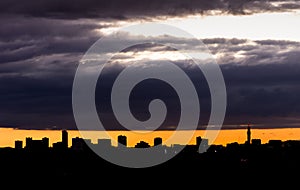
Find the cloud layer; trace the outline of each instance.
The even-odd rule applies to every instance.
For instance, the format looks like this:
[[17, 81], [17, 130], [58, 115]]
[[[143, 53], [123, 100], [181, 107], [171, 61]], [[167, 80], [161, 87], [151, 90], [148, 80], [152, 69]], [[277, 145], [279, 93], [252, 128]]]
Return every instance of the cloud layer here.
[[[0, 20], [2, 24], [0, 31], [0, 101], [1, 125], [16, 126], [27, 128], [76, 128], [72, 113], [72, 85], [75, 72], [79, 61], [84, 53], [101, 35], [96, 29], [107, 26], [81, 19], [72, 21], [40, 18], [32, 19], [17, 17], [7, 17]], [[228, 96], [228, 106], [225, 124], [237, 126], [242, 123], [253, 122], [266, 127], [297, 126], [298, 121], [296, 117], [300, 115], [300, 107], [298, 103], [300, 95], [299, 84], [300, 78], [300, 67], [299, 63], [300, 47], [298, 42], [266, 40], [260, 41], [252, 41], [245, 39], [230, 39], [217, 38], [203, 40], [221, 67], [225, 79]], [[137, 87], [132, 94], [131, 103], [133, 114], [139, 119], [144, 120], [149, 117], [148, 104], [154, 98], [162, 98], [166, 103], [169, 109], [169, 113], [162, 129], [168, 129], [177, 123], [180, 115], [178, 97], [172, 88], [166, 84], [158, 81], [149, 80], [144, 82]], [[96, 103], [99, 107], [100, 117], [109, 129], [120, 129], [120, 126], [114, 117], [109, 102], [110, 98], [109, 94], [112, 82], [122, 67], [111, 67], [98, 86]], [[210, 110], [210, 95], [205, 81], [202, 75], [192, 67], [182, 64], [183, 69], [187, 72], [193, 81], [199, 93], [201, 108], [200, 125], [206, 123]], [[163, 36], [160, 40], [171, 41], [184, 49], [193, 50], [199, 49], [195, 40]], [[142, 52], [148, 50], [165, 53], [175, 51], [171, 48], [153, 47], [149, 46], [137, 46], [133, 50]], [[128, 38], [127, 40], [137, 41], [140, 39]], [[129, 58], [121, 56], [117, 59]], [[108, 48], [105, 53], [111, 53]], [[150, 85], [156, 88], [146, 88]], [[23, 22], [13, 22], [18, 20]]]

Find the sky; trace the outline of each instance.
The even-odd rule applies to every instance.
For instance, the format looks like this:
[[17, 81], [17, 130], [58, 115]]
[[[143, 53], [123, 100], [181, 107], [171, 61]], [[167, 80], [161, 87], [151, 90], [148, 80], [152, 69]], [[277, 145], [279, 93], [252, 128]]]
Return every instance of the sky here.
[[[193, 35], [197, 40], [167, 35], [155, 37], [197, 54], [198, 40], [203, 42], [221, 69], [226, 86], [227, 98], [227, 106], [223, 128], [239, 128], [250, 122], [254, 127], [263, 128], [300, 127], [300, 104], [298, 104], [300, 95], [300, 1], [263, 0], [259, 1], [249, 0], [154, 0], [150, 1], [140, 0], [32, 0], [1, 0], [0, 6], [0, 126], [27, 129], [76, 129], [72, 106], [72, 89], [75, 73], [81, 59], [92, 45], [99, 39], [125, 26], [143, 23], [163, 23], [179, 28]], [[110, 98], [111, 87], [116, 77], [125, 66], [134, 62], [139, 62], [138, 67], [143, 67], [143, 63], [151, 57], [151, 61], [160, 64], [163, 55], [175, 62], [190, 76], [198, 93], [201, 106], [201, 113], [199, 117], [199, 129], [207, 123], [211, 109], [211, 99], [207, 84], [198, 70], [180, 57], [174, 57], [174, 49], [167, 46], [143, 44], [125, 50], [114, 56], [102, 79], [97, 83], [96, 102], [99, 117], [108, 130], [123, 129], [113, 113]], [[133, 114], [137, 119], [146, 120], [149, 116], [148, 104], [152, 99], [161, 98], [169, 109], [165, 119], [160, 129], [172, 129], [178, 123], [180, 115], [180, 103], [175, 91], [168, 84], [155, 80], [148, 80], [141, 83], [133, 90], [130, 103]], [[122, 40], [120, 44], [127, 41], [136, 43], [157, 31], [147, 32], [142, 36], [124, 32], [119, 34]], [[108, 46], [103, 53], [110, 56], [112, 50]]]

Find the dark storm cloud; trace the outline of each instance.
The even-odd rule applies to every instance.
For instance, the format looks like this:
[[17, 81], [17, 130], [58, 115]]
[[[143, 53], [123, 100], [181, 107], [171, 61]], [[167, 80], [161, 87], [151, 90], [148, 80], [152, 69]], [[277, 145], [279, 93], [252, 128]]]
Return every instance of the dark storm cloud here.
[[81, 18], [83, 17], [88, 18], [92, 17], [124, 19], [129, 18], [135, 18], [159, 16], [188, 15], [189, 14], [209, 14], [213, 11], [218, 11], [222, 13], [237, 14], [250, 14], [259, 12], [274, 11], [289, 11], [299, 9], [300, 7], [299, 1], [267, 0], [205, 0], [187, 0], [183, 1], [179, 0], [153, 0], [149, 1], [139, 0], [66, 0], [62, 1], [58, 0], [30, 0], [25, 2], [20, 0], [2, 0], [0, 3], [0, 10], [1, 14], [18, 14], [37, 17], [75, 18]]
[[[0, 29], [1, 62], [0, 67], [0, 125], [18, 126], [22, 128], [76, 128], [72, 113], [72, 87], [73, 79], [78, 62], [84, 53], [99, 37], [99, 33], [94, 31], [95, 27], [105, 27], [91, 23], [86, 20], [79, 20], [73, 21], [37, 18], [31, 22], [25, 18], [9, 18], [15, 21], [23, 19], [24, 23], [16, 23], [17, 30], [25, 30], [19, 33], [13, 30], [13, 24], [6, 24], [5, 28]], [[263, 124], [262, 116], [270, 124], [280, 126], [275, 118], [284, 118], [289, 126], [295, 126], [295, 117], [300, 115], [299, 99], [300, 95], [300, 63], [300, 46], [298, 42], [268, 40], [258, 41], [252, 41], [244, 39], [225, 39], [220, 38], [203, 40], [220, 65], [225, 79], [228, 96], [228, 105], [225, 123], [232, 125], [248, 122]], [[136, 117], [141, 120], [149, 119], [148, 104], [154, 98], [162, 98], [167, 104], [169, 113], [162, 129], [177, 124], [180, 113], [178, 97], [172, 88], [164, 83], [148, 80], [133, 90], [131, 106]], [[122, 67], [111, 67], [98, 85], [97, 104], [102, 106], [98, 109], [100, 117], [109, 129], [120, 129], [120, 126], [114, 117], [108, 104], [110, 99], [109, 92], [115, 78]], [[210, 94], [204, 79], [195, 68], [182, 63], [182, 66], [194, 82], [199, 93], [201, 107], [200, 124], [206, 124], [210, 110]], [[171, 40], [184, 49], [196, 50], [200, 48], [194, 40], [164, 36], [166, 42]], [[130, 51], [174, 51], [174, 49], [165, 47], [155, 47], [148, 44], [137, 46]], [[52, 29], [55, 24], [56, 30]], [[69, 26], [71, 30], [64, 27]]]

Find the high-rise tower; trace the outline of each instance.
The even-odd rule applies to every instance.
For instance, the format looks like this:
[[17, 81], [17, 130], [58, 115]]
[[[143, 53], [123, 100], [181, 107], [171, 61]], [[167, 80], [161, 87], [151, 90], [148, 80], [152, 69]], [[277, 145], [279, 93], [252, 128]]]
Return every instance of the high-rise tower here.
[[251, 140], [251, 130], [250, 125], [248, 122], [247, 133], [247, 142], [245, 143], [250, 144]]
[[123, 135], [119, 135], [118, 138], [118, 143], [124, 145], [126, 148], [127, 144], [127, 137]]
[[68, 132], [66, 130], [62, 130], [62, 145], [64, 148], [68, 148]]
[[154, 139], [154, 146], [157, 146], [162, 145], [162, 138], [161, 137], [157, 137], [155, 138]]

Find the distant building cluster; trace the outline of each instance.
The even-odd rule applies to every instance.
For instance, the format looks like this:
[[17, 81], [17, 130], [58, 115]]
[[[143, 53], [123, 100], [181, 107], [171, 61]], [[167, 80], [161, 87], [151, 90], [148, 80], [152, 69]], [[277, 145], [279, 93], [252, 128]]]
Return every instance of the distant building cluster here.
[[[97, 144], [92, 143], [91, 139], [85, 139], [78, 137], [72, 138], [72, 143], [70, 148], [68, 144], [69, 139], [68, 138], [68, 134], [67, 130], [62, 130], [61, 137], [61, 141], [53, 143], [51, 148], [49, 144], [49, 138], [45, 137], [40, 140], [35, 140], [30, 137], [26, 137], [26, 144], [24, 148], [25, 150], [41, 151], [46, 150], [50, 148], [54, 150], [62, 150], [71, 149], [77, 151], [85, 150], [91, 147], [96, 146], [105, 150], [111, 148], [147, 148], [151, 147], [149, 143], [142, 140], [133, 147], [128, 147], [127, 141], [127, 137], [123, 135], [119, 135], [117, 138], [118, 143], [117, 147], [113, 147], [110, 139], [98, 139]], [[208, 147], [208, 139], [205, 139], [200, 136], [196, 137], [196, 145], [188, 145], [174, 144], [169, 147], [163, 145], [163, 139], [160, 137], [155, 137], [153, 141], [153, 147], [164, 147], [166, 151], [166, 149], [172, 149], [174, 153], [178, 152], [186, 146], [195, 150], [201, 149], [206, 150]], [[23, 149], [23, 142], [19, 140], [15, 140], [15, 149]]]

